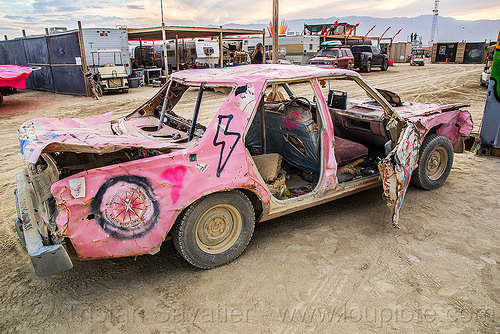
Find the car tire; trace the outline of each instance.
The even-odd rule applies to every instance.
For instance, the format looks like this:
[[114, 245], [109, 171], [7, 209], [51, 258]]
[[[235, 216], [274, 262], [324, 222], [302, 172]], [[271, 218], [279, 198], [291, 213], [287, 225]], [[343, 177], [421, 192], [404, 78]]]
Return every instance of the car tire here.
[[413, 172], [411, 181], [413, 185], [426, 190], [431, 190], [442, 186], [446, 180], [452, 168], [454, 153], [452, 145], [449, 139], [443, 136], [435, 134], [431, 134], [426, 137], [419, 151], [420, 155], [417, 168]]
[[336, 63], [332, 66], [334, 66], [334, 68], [338, 68], [338, 63]]
[[241, 191], [235, 191], [216, 193], [200, 199], [187, 208], [175, 224], [173, 230], [173, 242], [180, 255], [191, 264], [199, 268], [208, 269], [229, 263], [238, 257], [247, 246], [253, 234], [255, 223], [255, 212], [249, 199]]
[[387, 71], [389, 66], [389, 64], [387, 60], [384, 60], [381, 66], [381, 70], [383, 71]]
[[350, 62], [349, 62], [347, 66], [348, 71], [349, 70], [353, 70], [354, 68], [353, 64]]
[[371, 72], [371, 62], [372, 61], [368, 60], [364, 68], [364, 71], [368, 73]]

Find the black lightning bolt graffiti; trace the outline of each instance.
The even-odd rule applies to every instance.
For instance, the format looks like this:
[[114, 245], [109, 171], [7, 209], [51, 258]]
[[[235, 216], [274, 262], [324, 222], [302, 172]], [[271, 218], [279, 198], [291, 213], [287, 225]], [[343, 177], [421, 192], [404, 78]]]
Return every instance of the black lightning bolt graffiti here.
[[[237, 143], [241, 137], [241, 134], [236, 132], [229, 132], [228, 129], [231, 122], [234, 116], [232, 115], [219, 115], [218, 118], [219, 119], [217, 131], [213, 141], [213, 145], [217, 146], [221, 145], [220, 155], [218, 165], [216, 177], [220, 177], [221, 173], [225, 166], [235, 147]], [[218, 141], [219, 137], [220, 129], [224, 129], [223, 135], [228, 136], [234, 136], [234, 143], [231, 139], [232, 145], [226, 150], [226, 140]], [[222, 123], [223, 119], [227, 119], [227, 123], [225, 123], [225, 127]]]

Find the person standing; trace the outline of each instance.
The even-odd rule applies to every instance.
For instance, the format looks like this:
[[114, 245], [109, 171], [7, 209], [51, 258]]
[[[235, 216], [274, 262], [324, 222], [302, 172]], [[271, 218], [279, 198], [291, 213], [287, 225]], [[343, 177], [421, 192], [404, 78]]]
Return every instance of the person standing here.
[[262, 64], [263, 62], [263, 47], [262, 43], [257, 43], [256, 47], [253, 53], [252, 54], [252, 64]]

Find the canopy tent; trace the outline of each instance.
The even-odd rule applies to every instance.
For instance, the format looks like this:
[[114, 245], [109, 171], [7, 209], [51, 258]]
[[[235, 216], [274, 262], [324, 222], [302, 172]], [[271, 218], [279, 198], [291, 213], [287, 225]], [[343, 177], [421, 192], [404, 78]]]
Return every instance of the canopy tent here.
[[[195, 38], [218, 37], [222, 34], [223, 37], [228, 36], [248, 35], [261, 34], [259, 35], [265, 34], [263, 30], [232, 29], [218, 28], [193, 27], [179, 26], [166, 26], [165, 29], [166, 35], [166, 39], [170, 40], [178, 38], [180, 39], [189, 38]], [[162, 28], [161, 27], [139, 28], [128, 28], [128, 40], [162, 40]]]
[[[258, 34], [263, 36], [263, 40], [265, 43], [265, 30], [230, 29], [221, 28], [190, 27], [182, 26], [165, 26], [165, 40], [172, 40], [198, 38], [218, 38], [219, 42], [219, 63], [222, 68], [223, 64], [223, 45], [222, 41], [224, 37], [233, 36], [245, 36]], [[161, 40], [163, 39], [162, 32], [162, 27], [138, 28], [128, 28], [128, 37], [129, 41], [150, 41]]]

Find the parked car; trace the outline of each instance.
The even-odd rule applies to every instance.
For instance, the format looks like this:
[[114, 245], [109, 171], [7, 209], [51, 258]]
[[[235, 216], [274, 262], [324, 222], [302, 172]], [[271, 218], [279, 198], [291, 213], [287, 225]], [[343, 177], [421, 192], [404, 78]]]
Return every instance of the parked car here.
[[354, 56], [354, 67], [359, 69], [365, 72], [370, 72], [373, 67], [380, 67], [381, 71], [386, 71], [389, 66], [389, 61], [387, 55], [382, 53], [378, 47], [370, 45], [355, 45], [351, 47], [351, 49]]
[[[381, 186], [392, 213], [392, 223], [398, 227], [399, 212], [409, 181], [426, 190], [442, 186], [450, 172], [453, 160], [453, 147], [460, 137], [469, 135], [473, 123], [465, 104], [442, 105], [411, 102], [404, 104], [394, 92], [373, 89], [358, 73], [349, 70], [327, 69], [293, 65], [247, 65], [233, 68], [178, 71], [171, 75], [167, 83], [147, 102], [125, 117], [112, 120], [110, 113], [86, 119], [35, 118], [22, 124], [19, 131], [21, 151], [28, 165], [16, 174], [17, 217], [15, 224], [21, 242], [26, 248], [37, 275], [44, 276], [72, 268], [70, 254], [80, 259], [120, 257], [157, 253], [167, 236], [171, 236], [178, 252], [192, 265], [206, 269], [225, 264], [237, 258], [249, 243], [256, 223], [285, 215], [371, 188]], [[349, 92], [334, 88], [346, 82], [359, 88], [366, 98], [348, 98]], [[218, 109], [214, 108], [214, 99], [221, 101]]]
[[320, 50], [315, 57], [312, 58], [307, 61], [307, 64], [321, 67], [330, 68], [340, 68], [353, 69], [354, 65], [354, 57], [352, 53], [350, 48], [346, 47], [338, 46], [333, 47], [327, 47]]

